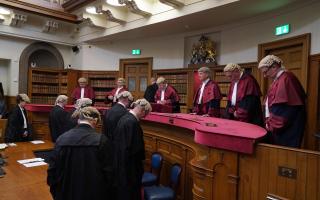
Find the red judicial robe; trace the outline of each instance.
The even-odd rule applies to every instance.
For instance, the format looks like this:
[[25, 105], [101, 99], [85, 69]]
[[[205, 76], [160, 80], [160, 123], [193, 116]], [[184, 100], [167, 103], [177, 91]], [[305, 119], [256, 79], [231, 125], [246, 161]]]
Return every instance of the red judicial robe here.
[[306, 115], [305, 110], [305, 98], [306, 96], [303, 88], [299, 81], [294, 74], [290, 72], [284, 71], [271, 85], [268, 91], [267, 97], [268, 99], [268, 105], [270, 116], [266, 120], [266, 126], [267, 130], [271, 133], [271, 142], [275, 144], [292, 147], [300, 147], [303, 136], [305, 124], [305, 119]]
[[199, 87], [195, 95], [193, 103], [194, 106], [193, 111], [194, 112], [198, 115], [202, 115], [207, 114], [210, 116], [219, 117], [220, 115], [220, 101], [222, 97], [221, 94], [218, 84], [211, 80], [209, 80], [205, 86], [204, 89], [202, 97], [201, 104], [198, 104], [198, 101], [202, 84]]
[[[95, 98], [95, 94], [93, 88], [89, 87], [91, 86], [86, 86], [84, 89], [84, 98], [90, 98], [93, 102]], [[72, 93], [71, 97], [73, 98], [74, 102], [75, 103], [77, 99], [80, 99], [81, 95], [81, 89], [82, 88], [78, 87], [77, 88], [76, 87]]]
[[[168, 85], [167, 86], [165, 90], [164, 95], [165, 105], [172, 106], [173, 108], [173, 112], [180, 112], [180, 108], [179, 104], [180, 98], [176, 90], [172, 86]], [[161, 100], [161, 89], [159, 88], [156, 93], [154, 98], [156, 102]]]
[[[112, 103], [113, 106], [116, 102], [113, 102], [113, 100], [108, 99], [108, 96], [112, 96], [114, 97], [116, 92], [118, 88], [115, 88], [110, 91], [106, 93], [106, 103]], [[124, 91], [128, 91], [126, 87], [122, 87], [119, 91], [118, 94]]]
[[[261, 93], [259, 85], [255, 78], [249, 74], [243, 74], [238, 82], [237, 87], [236, 104], [234, 105], [231, 104], [232, 100], [233, 89], [236, 82], [232, 82], [229, 89], [228, 98], [227, 109], [226, 109], [229, 119], [233, 119], [258, 125], [263, 125], [263, 118], [261, 104], [260, 99]], [[236, 119], [234, 116], [233, 112], [236, 112]]]

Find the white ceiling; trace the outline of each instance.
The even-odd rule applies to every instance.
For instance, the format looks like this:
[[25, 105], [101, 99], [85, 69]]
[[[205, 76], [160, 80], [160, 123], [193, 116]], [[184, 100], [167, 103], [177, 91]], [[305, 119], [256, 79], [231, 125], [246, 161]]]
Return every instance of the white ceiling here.
[[[104, 33], [98, 34], [92, 39], [87, 40], [86, 42], [109, 41], [148, 37], [160, 36], [190, 32], [195, 31], [222, 27], [225, 25], [238, 22], [247, 19], [252, 19], [266, 15], [275, 14], [279, 12], [285, 12], [285, 10], [297, 8], [306, 4], [310, 4], [318, 0], [240, 0], [228, 4], [208, 9], [203, 9], [202, 11], [174, 18], [164, 21], [147, 25], [142, 24], [140, 27], [130, 30], [120, 31], [114, 34], [106, 34]], [[211, 0], [216, 2], [218, 0]]]

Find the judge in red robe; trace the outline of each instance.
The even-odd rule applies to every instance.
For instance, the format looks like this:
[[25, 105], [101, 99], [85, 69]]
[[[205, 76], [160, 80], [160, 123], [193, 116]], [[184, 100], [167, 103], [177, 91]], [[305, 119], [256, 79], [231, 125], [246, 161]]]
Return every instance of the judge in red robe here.
[[83, 77], [82, 77], [78, 79], [79, 86], [74, 89], [71, 96], [73, 100], [73, 104], [74, 103], [79, 99], [84, 98], [88, 98], [92, 100], [94, 103], [95, 96], [94, 89], [89, 86], [88, 85], [87, 79]]
[[236, 120], [250, 123], [262, 126], [263, 124], [263, 118], [261, 104], [260, 99], [261, 93], [259, 85], [255, 78], [251, 75], [245, 72], [238, 64], [230, 63], [224, 68], [225, 75], [231, 80], [231, 84], [229, 89], [227, 106], [226, 108], [227, 118]]
[[210, 79], [211, 72], [209, 68], [207, 67], [201, 67], [198, 71], [198, 75], [200, 80], [202, 83], [195, 94], [193, 104], [194, 108], [193, 109], [193, 114], [208, 116], [220, 117], [220, 101], [222, 97], [221, 94], [220, 89], [217, 83], [216, 83]]
[[165, 105], [172, 106], [172, 112], [178, 113], [179, 111], [180, 113], [180, 106], [179, 104], [180, 98], [175, 88], [167, 83], [167, 82], [164, 77], [159, 77], [157, 80], [158, 90], [157, 90], [154, 98], [156, 103]]
[[106, 103], [112, 103], [112, 106], [116, 104], [117, 102], [117, 95], [124, 91], [128, 91], [126, 87], [125, 86], [125, 79], [123, 78], [118, 78], [117, 82], [116, 83], [117, 87], [110, 91], [106, 93]]
[[265, 101], [265, 106], [266, 128], [270, 134], [270, 139], [272, 143], [290, 147], [300, 147], [302, 140], [306, 121], [305, 102], [306, 95], [302, 86], [296, 76], [292, 73], [285, 70], [282, 64], [282, 60], [276, 56], [272, 55], [268, 55], [260, 61], [259, 68], [265, 77], [273, 79], [273, 81], [269, 88]]

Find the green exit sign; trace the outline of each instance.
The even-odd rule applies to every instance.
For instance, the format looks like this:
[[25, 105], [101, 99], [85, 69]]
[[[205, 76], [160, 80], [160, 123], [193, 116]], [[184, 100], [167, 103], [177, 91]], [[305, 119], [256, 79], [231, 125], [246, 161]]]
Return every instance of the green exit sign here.
[[288, 34], [290, 31], [290, 24], [286, 24], [284, 25], [283, 25], [276, 27], [275, 31], [275, 35], [279, 36], [278, 35]]
[[133, 49], [132, 51], [132, 55], [140, 55], [141, 54], [141, 50], [139, 49]]

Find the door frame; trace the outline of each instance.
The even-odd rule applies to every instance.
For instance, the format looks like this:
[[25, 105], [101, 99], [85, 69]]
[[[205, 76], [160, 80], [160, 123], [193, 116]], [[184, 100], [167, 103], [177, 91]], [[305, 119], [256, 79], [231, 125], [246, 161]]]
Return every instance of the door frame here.
[[127, 78], [125, 72], [125, 65], [128, 64], [147, 64], [148, 72], [148, 76], [147, 81], [148, 85], [150, 84], [150, 80], [152, 76], [153, 62], [153, 57], [146, 57], [144, 58], [132, 58], [120, 59], [119, 62], [119, 77], [125, 78], [125, 79]]
[[[268, 52], [274, 49], [285, 48], [292, 46], [301, 45], [302, 45], [302, 68], [304, 69], [302, 72], [302, 76], [305, 77], [304, 81], [302, 82], [301, 83], [307, 94], [308, 90], [308, 71], [309, 59], [310, 51], [311, 33], [301, 35], [292, 37], [274, 41], [273, 42], [263, 43], [258, 45], [258, 61], [259, 61], [268, 54]], [[263, 93], [265, 96], [267, 89], [267, 83], [266, 79], [264, 79], [261, 73], [257, 73], [257, 78]]]

